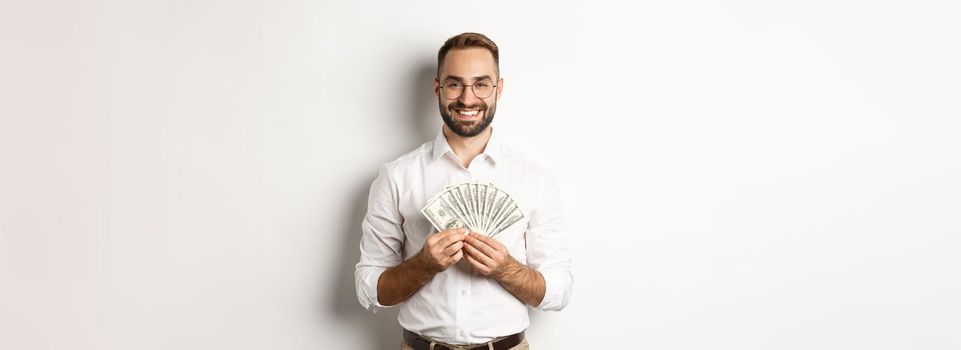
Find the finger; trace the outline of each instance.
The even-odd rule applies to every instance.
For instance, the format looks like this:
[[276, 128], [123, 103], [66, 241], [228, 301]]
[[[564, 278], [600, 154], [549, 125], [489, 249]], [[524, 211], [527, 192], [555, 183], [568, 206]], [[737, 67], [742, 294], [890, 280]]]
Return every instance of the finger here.
[[455, 228], [456, 229], [451, 229], [437, 232], [429, 235], [425, 242], [433, 245], [442, 240], [461, 229]]
[[479, 234], [480, 233], [472, 233], [469, 237], [475, 238], [482, 242], [486, 243], [489, 246], [499, 251], [506, 250], [502, 243], [495, 239], [495, 238]]
[[494, 260], [490, 257], [486, 255], [481, 251], [476, 248], [472, 245], [469, 244], [464, 246], [466, 255], [475, 259], [480, 263], [487, 266], [493, 266]]
[[441, 239], [446, 240], [451, 240], [458, 241], [463, 240], [466, 235], [466, 229], [462, 228], [457, 229], [453, 229], [441, 232]]
[[487, 271], [488, 268], [479, 262], [469, 254], [466, 254], [463, 256], [475, 269], [483, 271]]
[[446, 239], [438, 243], [439, 244], [437, 245], [446, 250], [448, 248], [455, 245], [459, 244], [463, 245], [463, 239], [453, 238], [454, 237], [450, 237]]
[[441, 234], [445, 236], [452, 235], [459, 235], [463, 236], [467, 233], [467, 229], [465, 228], [454, 228], [452, 229], [451, 229], [439, 232]]
[[447, 247], [443, 250], [443, 254], [447, 256], [451, 256], [461, 251], [463, 247], [463, 243], [461, 242], [456, 242]]
[[463, 240], [463, 236], [456, 234], [450, 235], [446, 235], [442, 236], [436, 241], [432, 243], [432, 246], [439, 247], [441, 250], [455, 243]]
[[482, 235], [476, 232], [471, 232], [469, 235], [473, 238], [475, 238], [486, 243], [489, 243], [490, 238], [488, 236]]
[[486, 242], [477, 238], [481, 235], [475, 235], [473, 232], [466, 241], [468, 245], [473, 247], [480, 251], [485, 255], [490, 257], [494, 257], [498, 254], [498, 250], [492, 247]]
[[464, 256], [463, 251], [461, 250], [459, 250], [451, 257], [453, 261], [452, 264], [459, 262]]

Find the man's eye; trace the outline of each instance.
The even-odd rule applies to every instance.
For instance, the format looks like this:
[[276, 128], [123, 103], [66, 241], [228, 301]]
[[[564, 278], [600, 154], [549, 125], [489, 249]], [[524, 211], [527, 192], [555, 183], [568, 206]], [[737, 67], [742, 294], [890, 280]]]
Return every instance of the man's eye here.
[[445, 87], [450, 88], [462, 88], [463, 86], [461, 83], [457, 82], [449, 82], [445, 84]]
[[488, 82], [477, 82], [479, 83], [475, 83], [475, 86], [479, 88], [488, 88], [492, 86], [492, 83]]

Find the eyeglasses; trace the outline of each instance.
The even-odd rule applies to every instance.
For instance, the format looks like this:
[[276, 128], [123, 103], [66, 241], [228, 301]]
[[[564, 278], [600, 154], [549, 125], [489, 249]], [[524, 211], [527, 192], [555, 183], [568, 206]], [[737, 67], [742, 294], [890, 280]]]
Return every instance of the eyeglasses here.
[[484, 80], [471, 84], [464, 84], [458, 81], [448, 81], [441, 85], [440, 87], [443, 91], [445, 97], [452, 100], [459, 99], [464, 92], [465, 87], [470, 87], [475, 96], [481, 99], [485, 99], [491, 96], [497, 86], [496, 84], [489, 80]]

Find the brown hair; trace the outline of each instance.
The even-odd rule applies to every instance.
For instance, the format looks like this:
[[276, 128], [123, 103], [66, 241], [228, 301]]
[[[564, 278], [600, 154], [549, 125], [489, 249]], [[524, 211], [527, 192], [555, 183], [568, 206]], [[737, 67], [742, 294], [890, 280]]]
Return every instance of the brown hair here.
[[452, 49], [458, 49], [476, 47], [488, 49], [494, 58], [497, 75], [499, 75], [499, 51], [497, 46], [493, 41], [483, 34], [471, 32], [466, 32], [450, 38], [442, 45], [438, 52], [437, 74], [439, 79], [440, 70], [446, 55]]

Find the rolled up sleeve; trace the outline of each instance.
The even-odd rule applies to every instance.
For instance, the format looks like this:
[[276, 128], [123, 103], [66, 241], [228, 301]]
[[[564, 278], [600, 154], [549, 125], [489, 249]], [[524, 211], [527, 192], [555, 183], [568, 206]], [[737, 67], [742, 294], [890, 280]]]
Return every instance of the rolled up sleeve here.
[[387, 269], [401, 263], [403, 259], [401, 251], [404, 241], [404, 235], [402, 229], [402, 218], [398, 209], [398, 190], [395, 182], [391, 179], [388, 166], [384, 165], [380, 169], [378, 176], [371, 185], [367, 212], [362, 223], [362, 236], [360, 244], [360, 258], [355, 268], [355, 285], [358, 300], [363, 307], [373, 312], [392, 306], [384, 306], [378, 302], [377, 285], [381, 274]]
[[566, 233], [564, 228], [562, 208], [558, 185], [553, 175], [547, 173], [543, 178], [540, 190], [540, 198], [537, 208], [533, 210], [526, 235], [528, 266], [541, 273], [546, 283], [546, 290], [543, 300], [534, 308], [543, 311], [558, 311], [566, 307], [572, 297], [573, 289], [573, 276], [571, 270], [571, 256], [566, 239]]

